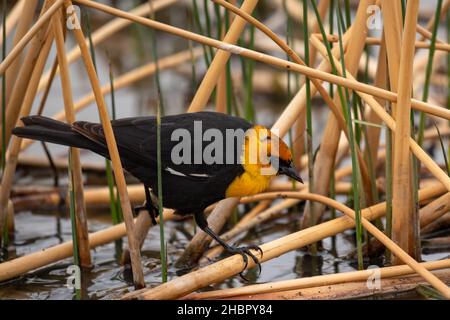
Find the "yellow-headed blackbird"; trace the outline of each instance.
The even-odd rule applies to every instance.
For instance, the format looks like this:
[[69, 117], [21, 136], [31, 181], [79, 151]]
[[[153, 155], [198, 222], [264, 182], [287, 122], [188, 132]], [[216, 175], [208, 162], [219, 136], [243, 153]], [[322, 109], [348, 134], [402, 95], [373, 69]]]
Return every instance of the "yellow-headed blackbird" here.
[[[193, 214], [198, 226], [231, 253], [239, 253], [247, 263], [247, 254], [259, 265], [258, 260], [249, 249], [261, 250], [257, 246], [241, 247], [233, 247], [224, 242], [209, 227], [203, 212], [206, 207], [227, 197], [238, 197], [250, 195], [265, 191], [274, 175], [284, 174], [298, 181], [302, 182], [293, 165], [291, 152], [282, 140], [262, 126], [253, 126], [241, 118], [213, 112], [199, 112], [162, 117], [160, 129], [161, 138], [162, 192], [164, 206], [182, 215]], [[127, 118], [111, 121], [123, 167], [144, 184], [147, 202], [145, 208], [149, 210], [154, 224], [157, 211], [152, 201], [152, 196], [157, 195], [157, 132], [156, 117]], [[107, 158], [109, 155], [104, 133], [101, 124], [79, 121], [71, 125], [40, 116], [30, 116], [22, 119], [24, 126], [15, 128], [13, 134], [22, 137], [90, 150]], [[256, 149], [256, 156], [252, 153]]]

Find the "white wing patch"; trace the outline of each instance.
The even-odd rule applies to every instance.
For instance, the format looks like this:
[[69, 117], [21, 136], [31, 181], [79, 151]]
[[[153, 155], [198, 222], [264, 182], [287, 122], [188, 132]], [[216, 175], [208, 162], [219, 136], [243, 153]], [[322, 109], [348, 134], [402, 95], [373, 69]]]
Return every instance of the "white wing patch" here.
[[169, 167], [166, 167], [165, 170], [171, 174], [174, 175], [184, 177], [204, 178], [208, 178], [211, 177], [210, 175], [206, 174], [189, 174], [187, 175], [181, 172], [175, 170]]

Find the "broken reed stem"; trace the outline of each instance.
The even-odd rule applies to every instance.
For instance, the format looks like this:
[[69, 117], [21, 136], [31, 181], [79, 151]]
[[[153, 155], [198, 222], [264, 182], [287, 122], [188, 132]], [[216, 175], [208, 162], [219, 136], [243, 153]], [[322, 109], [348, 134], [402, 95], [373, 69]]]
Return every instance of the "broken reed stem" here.
[[[72, 168], [71, 174], [73, 182], [73, 190], [75, 198], [75, 217], [78, 249], [78, 253], [80, 260], [81, 267], [91, 267], [91, 259], [89, 247], [88, 231], [83, 183], [82, 172], [79, 149], [75, 148], [70, 148]], [[53, 16], [53, 28], [57, 51], [57, 55], [61, 76], [61, 81], [64, 104], [64, 110], [66, 115], [67, 123], [72, 124], [76, 120], [74, 110], [72, 88], [68, 64], [66, 56], [64, 36], [62, 26], [63, 19], [60, 10]]]
[[[6, 162], [1, 181], [0, 196], [0, 230], [2, 230], [6, 220], [8, 199], [9, 199], [14, 178], [20, 148], [21, 138], [13, 136], [9, 150], [6, 156]], [[21, 117], [28, 116], [31, 110], [37, 91], [37, 87], [39, 79], [41, 76], [47, 60], [53, 40], [52, 33], [48, 33], [47, 38], [43, 45], [38, 58], [35, 63], [33, 72], [28, 86], [25, 90], [25, 94], [22, 105], [20, 109], [20, 115], [16, 116]]]
[[[131, 299], [135, 298], [144, 299], [174, 299], [179, 298], [213, 283], [217, 283], [229, 278], [241, 272], [244, 266], [241, 255], [234, 255], [217, 262], [209, 265], [198, 270], [182, 276], [152, 289], [141, 290], [124, 296], [123, 299]], [[260, 246], [264, 253], [260, 260], [262, 262], [267, 261], [288, 252], [305, 246], [341, 232], [347, 229], [354, 227], [354, 221], [346, 217], [340, 217], [294, 233], [264, 244]], [[382, 216], [385, 209], [385, 203], [381, 203], [362, 210], [362, 216], [367, 219], [372, 220]], [[422, 189], [418, 196], [421, 201], [442, 194], [446, 189], [442, 186], [436, 186], [431, 188]], [[249, 261], [247, 268], [255, 267], [253, 261]], [[262, 200], [265, 195], [261, 194], [258, 199]]]
[[[193, 112], [200, 111], [204, 109], [215, 87], [220, 76], [225, 69], [225, 66], [231, 55], [230, 51], [218, 50], [215, 55], [201, 83], [198, 88], [194, 97], [188, 109], [188, 112]], [[246, 21], [239, 17], [235, 17], [223, 40], [223, 43], [227, 43], [233, 45], [237, 42], [245, 27]], [[252, 13], [258, 2], [258, 0], [245, 0], [242, 5], [241, 9], [245, 12]]]
[[[365, 270], [344, 272], [333, 274], [322, 275], [282, 281], [270, 282], [262, 284], [249, 285], [244, 287], [224, 289], [198, 293], [193, 293], [181, 298], [186, 300], [215, 299], [222, 299], [239, 296], [278, 292], [283, 291], [300, 289], [351, 282], [366, 281], [377, 272], [381, 279], [410, 275], [416, 272], [407, 265], [384, 267], [375, 270], [371, 269]], [[450, 259], [436, 261], [424, 262], [420, 264], [428, 270], [433, 270], [450, 268]]]
[[[393, 168], [393, 173], [392, 184], [393, 194], [392, 205], [393, 209], [392, 216], [392, 233], [393, 240], [411, 256], [419, 259], [420, 255], [419, 251], [418, 222], [417, 212], [413, 198], [413, 188], [411, 154], [409, 146], [406, 142], [411, 138], [411, 104], [410, 100], [412, 93], [413, 67], [415, 52], [414, 44], [416, 36], [416, 27], [419, 8], [419, 0], [408, 0], [401, 50], [398, 86], [398, 97], [397, 106], [395, 114], [396, 124], [396, 129], [394, 133]], [[397, 254], [393, 262], [397, 264], [401, 262], [400, 258]]]
[[[346, 87], [350, 89], [368, 94], [394, 102], [397, 100], [397, 94], [393, 92], [378, 88], [352, 79], [348, 79], [333, 75], [332, 74], [304, 66], [252, 50], [229, 44], [178, 28], [163, 23], [140, 17], [135, 16], [126, 12], [98, 3], [88, 0], [74, 0], [80, 4], [85, 5], [116, 16], [131, 20], [137, 23], [166, 32], [194, 41], [236, 54], [268, 64], [301, 73], [309, 77]], [[417, 110], [432, 114], [436, 116], [450, 120], [450, 110], [445, 109], [416, 99], [411, 99], [411, 106]], [[284, 114], [279, 120], [281, 132], [287, 132], [287, 128], [292, 126], [291, 122], [295, 121], [298, 110], [297, 106], [294, 105], [290, 108], [285, 109]]]
[[0, 75], [3, 75], [7, 69], [22, 51], [25, 47], [41, 28], [45, 26], [56, 11], [60, 8], [64, 1], [65, 0], [56, 0], [53, 4], [37, 21], [29, 30], [25, 35], [19, 42], [11, 51], [8, 55], [6, 59], [0, 64]]
[[[448, 176], [433, 160], [417, 143], [416, 141], [409, 136], [409, 146], [411, 150], [414, 154], [428, 169], [438, 180], [444, 184], [450, 192], [450, 179]], [[384, 109], [375, 99], [374, 97], [368, 94], [357, 91], [358, 95], [370, 106], [390, 129], [394, 132], [396, 131], [396, 123], [388, 113]], [[328, 57], [326, 50], [320, 40], [316, 37], [312, 36], [311, 39], [311, 43], [316, 46], [321, 54], [325, 57], [329, 58]], [[336, 63], [336, 66], [340, 74], [342, 74], [342, 67], [340, 63]], [[352, 75], [348, 73], [345, 75], [350, 79], [354, 79]], [[331, 57], [334, 59], [336, 57]]]
[[[120, 200], [125, 223], [127, 228], [128, 242], [132, 266], [134, 284], [136, 288], [141, 288], [145, 286], [141, 262], [141, 258], [139, 245], [136, 240], [134, 229], [135, 227], [124, 175], [119, 154], [118, 149], [104, 99], [94, 65], [88, 49], [84, 35], [81, 29], [76, 28], [72, 30], [80, 49], [93, 91], [95, 96], [109, 154], [111, 159]], [[69, 0], [65, 0], [64, 3], [66, 8], [73, 3]], [[79, 25], [75, 14], [75, 25]]]

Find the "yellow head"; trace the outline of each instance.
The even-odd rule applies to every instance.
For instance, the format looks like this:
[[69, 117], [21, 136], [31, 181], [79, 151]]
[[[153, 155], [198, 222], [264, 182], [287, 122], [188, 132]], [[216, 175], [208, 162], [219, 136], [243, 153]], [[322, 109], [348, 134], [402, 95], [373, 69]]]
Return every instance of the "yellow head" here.
[[241, 160], [241, 163], [245, 171], [242, 175], [235, 179], [227, 190], [227, 197], [238, 197], [255, 194], [266, 190], [270, 183], [271, 178], [280, 174], [284, 174], [300, 182], [303, 182], [293, 166], [292, 157], [292, 153], [282, 139], [266, 128], [258, 125], [248, 130], [246, 133]]

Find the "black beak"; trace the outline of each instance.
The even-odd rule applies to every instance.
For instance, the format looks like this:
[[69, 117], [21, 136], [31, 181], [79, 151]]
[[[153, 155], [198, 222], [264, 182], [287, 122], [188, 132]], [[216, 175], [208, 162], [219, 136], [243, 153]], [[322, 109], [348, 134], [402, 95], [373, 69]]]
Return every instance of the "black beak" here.
[[278, 175], [279, 174], [283, 174], [299, 182], [303, 183], [303, 182], [302, 178], [298, 175], [297, 171], [292, 162], [289, 162], [281, 160], [280, 159]]

